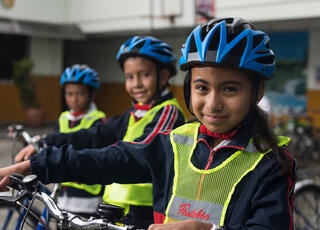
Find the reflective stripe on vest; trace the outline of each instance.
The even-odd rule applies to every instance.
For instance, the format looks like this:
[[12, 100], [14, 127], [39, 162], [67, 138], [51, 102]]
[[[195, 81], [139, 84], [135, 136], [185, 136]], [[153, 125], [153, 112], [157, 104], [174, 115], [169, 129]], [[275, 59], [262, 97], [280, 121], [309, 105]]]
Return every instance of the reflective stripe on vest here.
[[[58, 130], [62, 133], [66, 133], [73, 132], [83, 129], [87, 129], [91, 127], [94, 122], [106, 116], [103, 112], [98, 110], [94, 110], [86, 115], [82, 118], [79, 125], [75, 127], [71, 128], [69, 128], [69, 124], [68, 115], [71, 113], [68, 111], [66, 111], [61, 114], [59, 118], [59, 126], [60, 130]], [[61, 183], [61, 185], [83, 190], [93, 195], [97, 195], [101, 192], [102, 186], [102, 185], [95, 184], [97, 185], [91, 185], [81, 184], [73, 182], [63, 182], [65, 183]]]
[[[166, 210], [166, 214], [165, 223], [188, 219], [192, 219], [222, 226], [224, 226], [225, 216], [229, 203], [237, 185], [249, 172], [254, 170], [260, 161], [270, 150], [264, 153], [259, 153], [255, 148], [251, 139], [245, 150], [238, 150], [217, 167], [207, 170], [197, 169], [191, 162], [191, 158], [197, 143], [198, 132], [200, 125], [199, 123], [192, 123], [180, 127], [174, 130], [170, 135], [170, 139], [173, 147], [174, 155], [174, 165], [175, 175], [173, 184], [172, 195]], [[291, 138], [283, 137], [279, 137], [279, 146], [288, 144]]]
[[[106, 186], [105, 192], [103, 196], [103, 200], [108, 203], [124, 207], [127, 213], [129, 209], [129, 205], [144, 206], [153, 206], [153, 196], [152, 185], [151, 183], [135, 184], [125, 184], [127, 185], [113, 183], [112, 185]], [[164, 102], [150, 109], [143, 118], [136, 122], [133, 114], [130, 118], [126, 134], [123, 140], [128, 142], [133, 141], [143, 135], [145, 127], [153, 120], [155, 115], [164, 107], [168, 105], [174, 105], [183, 113], [176, 99], [172, 99]]]

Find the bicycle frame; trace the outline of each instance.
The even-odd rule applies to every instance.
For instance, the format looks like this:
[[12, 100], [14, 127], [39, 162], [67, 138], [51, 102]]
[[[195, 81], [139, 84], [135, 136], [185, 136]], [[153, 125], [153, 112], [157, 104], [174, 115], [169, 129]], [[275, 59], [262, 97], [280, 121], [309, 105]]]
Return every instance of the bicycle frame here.
[[[66, 211], [60, 210], [56, 203], [54, 202], [53, 198], [44, 192], [39, 191], [39, 182], [36, 175], [31, 175], [24, 177], [20, 175], [16, 174], [10, 176], [11, 187], [12, 187], [19, 191], [16, 196], [0, 196], [0, 203], [9, 206], [20, 206], [27, 210], [31, 209], [31, 206], [25, 206], [21, 205], [21, 201], [27, 198], [33, 201], [36, 200], [40, 201], [48, 210], [51, 214], [53, 218], [57, 220], [60, 229], [94, 230], [98, 229], [103, 230], [144, 230], [131, 225], [118, 225], [114, 223], [118, 221], [118, 217], [122, 218], [124, 212], [123, 208], [118, 207], [121, 212], [121, 217], [117, 215], [112, 215], [112, 217], [116, 217], [116, 219], [107, 217], [110, 213], [108, 212], [115, 212], [114, 206], [110, 209], [100, 206], [101, 209], [99, 213], [100, 218], [95, 218], [93, 217], [87, 220], [83, 219], [78, 216]], [[119, 214], [118, 212], [115, 213]]]

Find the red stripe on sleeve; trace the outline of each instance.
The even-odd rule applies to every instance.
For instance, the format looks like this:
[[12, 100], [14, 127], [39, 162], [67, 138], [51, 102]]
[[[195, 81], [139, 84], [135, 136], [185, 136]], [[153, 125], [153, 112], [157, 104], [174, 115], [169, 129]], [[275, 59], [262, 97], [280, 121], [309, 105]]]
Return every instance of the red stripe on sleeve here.
[[175, 107], [172, 108], [174, 109], [172, 117], [169, 123], [166, 128], [166, 130], [171, 130], [173, 126], [176, 121], [178, 116], [177, 117], [178, 113], [178, 109]]
[[289, 230], [293, 230], [293, 191], [294, 193], [293, 188], [294, 188], [293, 185], [293, 181], [289, 175], [288, 178], [288, 186], [287, 199], [289, 212], [290, 218], [290, 223]]
[[157, 124], [153, 130], [149, 135], [142, 143], [149, 143], [157, 133], [161, 130], [163, 130], [164, 125], [166, 122], [169, 116], [171, 108], [170, 104], [169, 106], [165, 106], [164, 110], [161, 115], [160, 119], [159, 119]]

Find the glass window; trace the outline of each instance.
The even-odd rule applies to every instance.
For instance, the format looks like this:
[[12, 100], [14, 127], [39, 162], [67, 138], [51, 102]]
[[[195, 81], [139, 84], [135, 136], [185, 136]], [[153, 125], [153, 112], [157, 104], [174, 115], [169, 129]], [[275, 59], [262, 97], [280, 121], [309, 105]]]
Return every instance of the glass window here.
[[0, 34], [0, 79], [10, 79], [12, 78], [13, 68], [13, 62], [22, 58], [27, 55], [26, 54], [26, 50], [27, 38], [23, 36], [11, 35]]

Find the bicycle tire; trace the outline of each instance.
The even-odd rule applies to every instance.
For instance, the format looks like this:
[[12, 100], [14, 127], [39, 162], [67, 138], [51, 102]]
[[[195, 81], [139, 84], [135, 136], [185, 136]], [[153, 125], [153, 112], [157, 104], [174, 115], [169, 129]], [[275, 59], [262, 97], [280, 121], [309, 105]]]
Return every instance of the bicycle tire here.
[[304, 180], [298, 182], [295, 190], [294, 211], [294, 225], [296, 230], [316, 230], [320, 229], [320, 185], [312, 180]]

